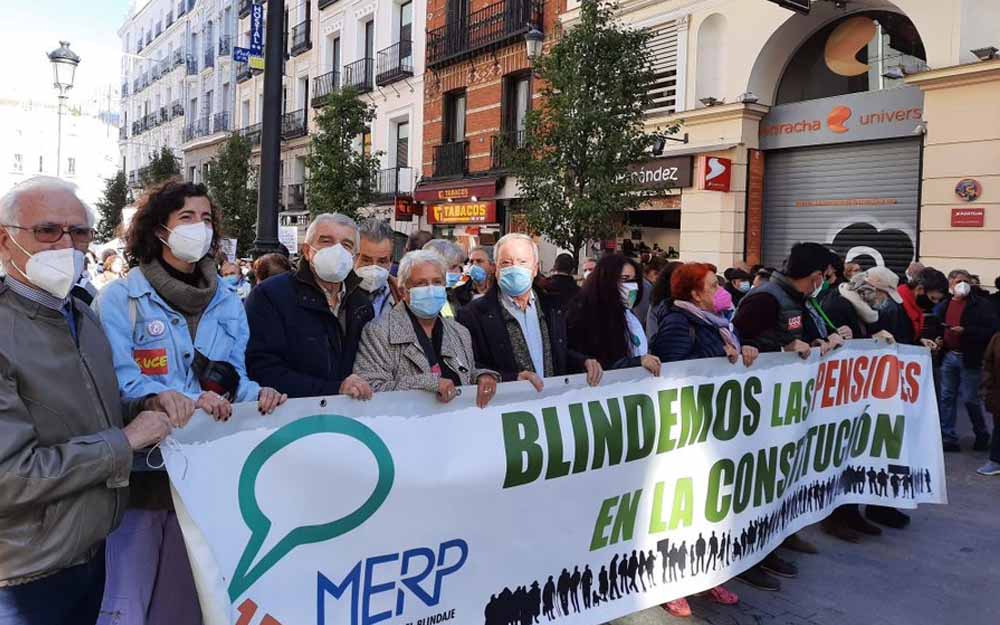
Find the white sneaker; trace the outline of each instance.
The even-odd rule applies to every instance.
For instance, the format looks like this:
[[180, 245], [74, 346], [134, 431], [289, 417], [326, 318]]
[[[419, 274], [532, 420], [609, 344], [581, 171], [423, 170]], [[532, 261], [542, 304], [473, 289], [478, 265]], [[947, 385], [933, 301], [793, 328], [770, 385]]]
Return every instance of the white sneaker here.
[[984, 476], [996, 476], [1000, 475], [1000, 463], [995, 462], [991, 460], [977, 470], [977, 473]]

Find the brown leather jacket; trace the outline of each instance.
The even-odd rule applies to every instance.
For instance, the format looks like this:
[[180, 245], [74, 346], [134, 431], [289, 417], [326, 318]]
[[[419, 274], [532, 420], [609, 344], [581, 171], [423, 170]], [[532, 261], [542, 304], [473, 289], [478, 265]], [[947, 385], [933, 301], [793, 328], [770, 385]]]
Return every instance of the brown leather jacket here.
[[996, 333], [991, 339], [986, 349], [983, 361], [982, 372], [981, 395], [988, 410], [995, 416], [1000, 415], [1000, 333]]
[[[101, 542], [117, 525], [125, 507], [132, 452], [123, 430], [123, 410], [113, 366], [110, 346], [92, 310], [80, 301], [74, 299], [79, 341], [78, 348], [62, 314], [20, 296], [0, 282], [0, 587], [24, 583], [85, 562], [94, 557]], [[126, 415], [131, 418], [138, 411], [141, 400], [126, 406]]]

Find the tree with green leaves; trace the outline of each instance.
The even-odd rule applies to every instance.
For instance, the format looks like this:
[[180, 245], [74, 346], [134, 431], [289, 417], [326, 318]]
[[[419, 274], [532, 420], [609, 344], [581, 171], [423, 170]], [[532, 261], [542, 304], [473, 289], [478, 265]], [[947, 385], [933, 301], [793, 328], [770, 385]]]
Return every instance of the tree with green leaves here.
[[247, 256], [255, 241], [257, 213], [257, 187], [256, 174], [250, 163], [252, 149], [248, 140], [234, 132], [221, 147], [219, 151], [209, 164], [206, 185], [213, 200], [222, 213], [226, 238], [237, 238], [237, 254], [241, 257]]
[[122, 210], [131, 200], [124, 170], [119, 170], [115, 176], [107, 179], [103, 197], [96, 203], [100, 219], [97, 225], [97, 241], [105, 243], [117, 237], [121, 234], [119, 230], [122, 223]]
[[583, 0], [580, 21], [565, 32], [535, 64], [542, 97], [539, 104], [526, 116], [524, 145], [508, 150], [512, 173], [516, 175], [525, 197], [527, 225], [534, 231], [578, 255], [587, 241], [611, 239], [621, 230], [625, 212], [639, 207], [649, 193], [641, 191], [635, 178], [629, 174], [629, 167], [644, 159], [657, 136], [644, 130], [644, 111], [651, 101], [647, 90], [654, 78], [648, 46], [650, 33], [623, 27], [615, 18], [617, 4], [607, 0]]
[[366, 154], [361, 142], [365, 132], [369, 131], [375, 117], [375, 107], [360, 99], [356, 91], [348, 88], [330, 94], [315, 121], [319, 131], [311, 136], [311, 150], [306, 160], [309, 176], [307, 183], [307, 204], [312, 214], [335, 212], [356, 218], [365, 216], [363, 209], [373, 203], [376, 197], [375, 183], [380, 167], [380, 153]]
[[142, 175], [141, 181], [144, 187], [149, 187], [174, 177], [180, 175], [180, 165], [172, 150], [165, 146], [160, 151], [152, 160], [144, 171]]

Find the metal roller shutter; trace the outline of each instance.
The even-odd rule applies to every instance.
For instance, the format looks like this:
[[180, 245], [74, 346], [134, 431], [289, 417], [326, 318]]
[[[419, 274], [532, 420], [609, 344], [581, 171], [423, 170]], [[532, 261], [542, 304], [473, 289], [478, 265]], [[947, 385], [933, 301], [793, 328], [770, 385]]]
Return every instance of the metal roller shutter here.
[[881, 263], [901, 274], [915, 256], [918, 227], [918, 212], [920, 176], [920, 139], [909, 139], [799, 148], [766, 153], [763, 229], [763, 258], [766, 265], [780, 268], [792, 245], [801, 241], [816, 241], [828, 244], [842, 255], [866, 267]]

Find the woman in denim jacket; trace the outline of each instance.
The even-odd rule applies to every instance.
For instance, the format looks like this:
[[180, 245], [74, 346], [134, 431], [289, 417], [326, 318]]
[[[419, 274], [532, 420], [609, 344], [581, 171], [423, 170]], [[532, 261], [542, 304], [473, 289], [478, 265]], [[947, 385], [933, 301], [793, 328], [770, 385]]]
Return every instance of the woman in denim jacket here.
[[[105, 287], [95, 305], [111, 345], [120, 392], [125, 399], [164, 393], [173, 398], [173, 427], [183, 427], [197, 407], [220, 421], [232, 415], [232, 402], [257, 401], [260, 412], [271, 413], [286, 397], [269, 388], [262, 388], [247, 377], [243, 358], [249, 334], [244, 308], [233, 287], [219, 279], [213, 255], [218, 246], [220, 218], [203, 185], [170, 181], [151, 189], [141, 200], [126, 236], [126, 256], [132, 268], [126, 278]], [[160, 472], [137, 472], [132, 476], [130, 509], [108, 541], [108, 577], [102, 614], [114, 614], [121, 625], [171, 623], [200, 624], [201, 613], [185, 548], [170, 496], [167, 474]]]

